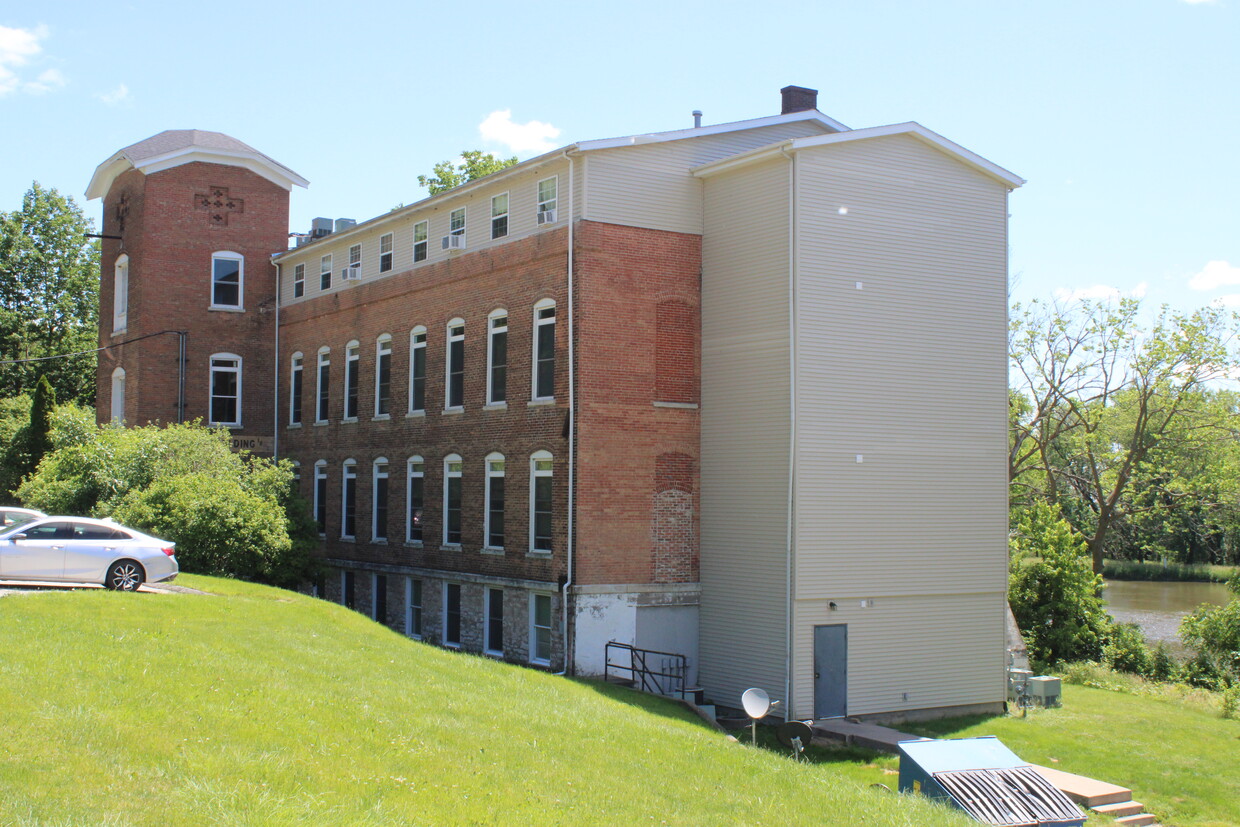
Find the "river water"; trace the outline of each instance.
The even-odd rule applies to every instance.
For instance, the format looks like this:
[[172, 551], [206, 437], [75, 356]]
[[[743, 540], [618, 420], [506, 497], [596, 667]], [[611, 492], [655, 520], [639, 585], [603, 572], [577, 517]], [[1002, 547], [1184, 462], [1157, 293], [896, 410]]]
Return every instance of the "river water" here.
[[1225, 584], [1188, 582], [1123, 581], [1107, 580], [1104, 595], [1110, 613], [1117, 621], [1135, 623], [1142, 629], [1151, 644], [1161, 641], [1166, 642], [1175, 654], [1184, 654], [1178, 635], [1179, 623], [1184, 616], [1204, 603], [1220, 605], [1226, 604], [1231, 596]]

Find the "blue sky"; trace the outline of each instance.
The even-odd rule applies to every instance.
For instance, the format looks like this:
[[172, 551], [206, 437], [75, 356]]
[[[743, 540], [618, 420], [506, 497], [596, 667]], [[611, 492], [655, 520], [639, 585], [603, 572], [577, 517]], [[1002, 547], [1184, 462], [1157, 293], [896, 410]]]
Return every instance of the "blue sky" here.
[[1011, 266], [1014, 300], [1124, 293], [1189, 309], [1219, 299], [1240, 308], [1240, 104], [1240, 0], [1088, 0], [1037, 2], [890, 1], [751, 4], [632, 0], [626, 4], [359, 2], [219, 2], [189, 6], [148, 2], [25, 4], [0, 11], [0, 208], [14, 209], [33, 179], [80, 199], [95, 166], [124, 146], [171, 127], [228, 132], [309, 178], [311, 187], [292, 194], [292, 229], [306, 230], [313, 216], [365, 218], [424, 197], [415, 176], [467, 148], [524, 156], [573, 141], [688, 127], [693, 109], [704, 110], [706, 124], [777, 114], [781, 86], [796, 84], [820, 89], [819, 109], [853, 128], [915, 120], [1029, 180], [1011, 199]]

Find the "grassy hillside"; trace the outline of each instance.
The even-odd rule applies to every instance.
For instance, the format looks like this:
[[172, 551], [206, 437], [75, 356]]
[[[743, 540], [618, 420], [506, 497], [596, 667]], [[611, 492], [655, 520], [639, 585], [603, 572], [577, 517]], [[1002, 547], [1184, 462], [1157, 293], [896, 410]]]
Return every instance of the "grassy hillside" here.
[[0, 822], [7, 824], [263, 824], [366, 825], [393, 824], [796, 824], [946, 825], [973, 823], [943, 808], [868, 788], [829, 767], [796, 764], [776, 754], [733, 744], [673, 704], [592, 682], [569, 680], [414, 643], [338, 606], [265, 587], [187, 576], [181, 582], [214, 592], [215, 596], [131, 594], [90, 591], [27, 594], [0, 598]]

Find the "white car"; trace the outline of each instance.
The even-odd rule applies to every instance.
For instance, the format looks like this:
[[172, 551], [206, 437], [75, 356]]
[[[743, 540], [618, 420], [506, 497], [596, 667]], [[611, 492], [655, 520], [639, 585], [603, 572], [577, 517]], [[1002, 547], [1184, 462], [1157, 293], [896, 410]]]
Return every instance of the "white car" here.
[[29, 522], [35, 519], [47, 516], [43, 513], [36, 510], [16, 507], [0, 507], [0, 532], [14, 525], [21, 523]]
[[144, 582], [167, 582], [175, 578], [180, 571], [175, 557], [175, 544], [120, 525], [113, 521], [61, 516], [41, 516], [30, 521], [0, 528], [0, 580], [18, 580], [101, 584], [111, 590], [135, 591]]

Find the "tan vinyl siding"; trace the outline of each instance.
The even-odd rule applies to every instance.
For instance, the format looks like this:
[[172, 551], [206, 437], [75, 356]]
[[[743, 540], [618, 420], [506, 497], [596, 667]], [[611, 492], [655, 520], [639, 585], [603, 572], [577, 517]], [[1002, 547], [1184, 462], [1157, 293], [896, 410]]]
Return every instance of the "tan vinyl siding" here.
[[701, 183], [688, 172], [693, 167], [787, 139], [827, 134], [828, 130], [817, 122], [801, 121], [786, 124], [689, 139], [592, 151], [588, 154], [589, 178], [586, 184], [586, 217], [595, 221], [690, 233], [703, 233]]
[[[986, 594], [952, 594], [891, 597], [869, 593], [855, 597], [838, 595], [794, 602], [794, 656], [793, 717], [806, 718], [814, 716], [813, 643], [814, 625], [847, 624], [848, 715], [855, 715], [1001, 702], [1005, 691], [1005, 595], [1001, 592]], [[874, 601], [868, 609], [859, 607], [862, 598]], [[961, 635], [972, 629], [967, 645], [961, 644]], [[829, 609], [830, 601], [836, 602], [837, 609]]]
[[715, 702], [737, 707], [741, 693], [750, 686], [760, 686], [779, 698], [785, 689], [788, 459], [790, 425], [788, 341], [788, 165], [781, 160], [705, 181], [706, 229], [703, 241], [701, 479], [701, 682]]
[[[563, 227], [566, 221], [569, 196], [568, 162], [559, 161], [479, 187], [457, 197], [448, 196], [425, 206], [409, 208], [393, 220], [327, 238], [299, 248], [281, 261], [281, 303], [285, 305], [312, 300], [316, 297], [346, 289], [357, 282], [340, 282], [340, 272], [348, 263], [349, 248], [360, 243], [362, 247], [362, 282], [393, 276], [453, 256], [466, 255], [471, 251], [488, 248], [538, 232]], [[537, 225], [537, 181], [558, 176], [558, 221], [553, 224]], [[466, 206], [466, 249], [460, 253], [441, 250], [441, 239], [449, 233], [451, 211]], [[491, 197], [505, 192], [509, 193], [508, 236], [491, 240]], [[428, 222], [428, 258], [414, 265], [413, 260], [413, 227], [424, 220]], [[392, 269], [381, 274], [379, 270], [380, 237], [394, 232], [394, 256]], [[333, 282], [330, 291], [319, 291], [319, 258], [329, 253], [333, 256]], [[293, 273], [297, 263], [306, 263], [306, 289], [304, 298], [293, 298]]]

